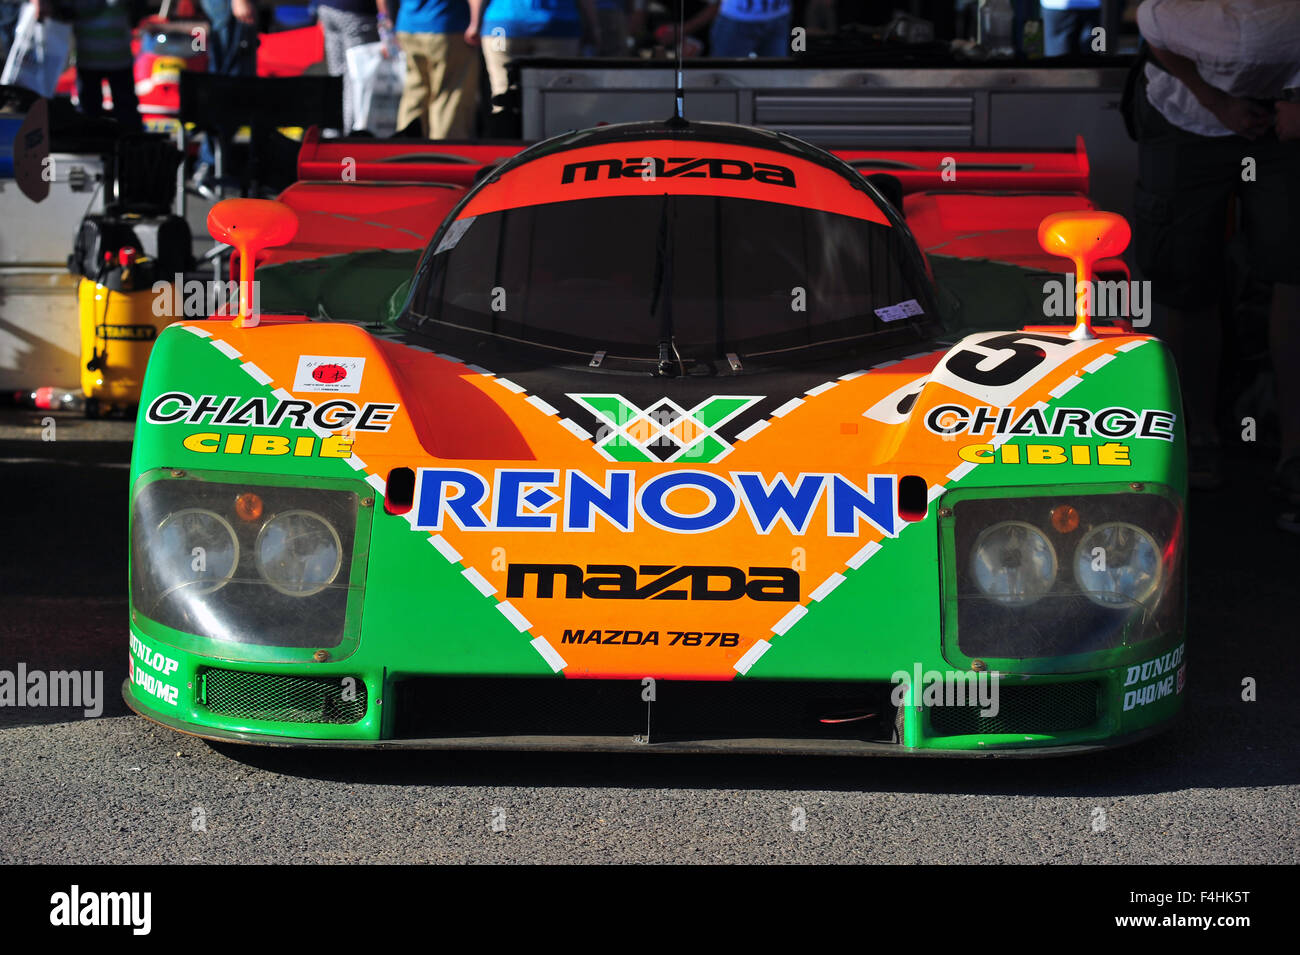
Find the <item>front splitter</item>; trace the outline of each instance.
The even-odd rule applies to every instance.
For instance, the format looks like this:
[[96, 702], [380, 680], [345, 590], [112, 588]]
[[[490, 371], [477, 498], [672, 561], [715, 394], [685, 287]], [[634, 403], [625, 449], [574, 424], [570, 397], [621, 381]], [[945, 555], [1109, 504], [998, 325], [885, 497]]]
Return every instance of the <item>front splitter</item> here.
[[1040, 747], [1029, 749], [946, 750], [906, 748], [894, 743], [867, 741], [767, 738], [671, 740], [650, 743], [640, 737], [608, 736], [487, 736], [376, 740], [327, 740], [291, 737], [278, 737], [202, 727], [160, 714], [141, 705], [130, 692], [130, 680], [123, 680], [122, 695], [128, 707], [139, 716], [168, 729], [205, 740], [274, 748], [356, 750], [451, 750], [693, 754], [940, 757], [970, 759], [1002, 758], [1007, 759], [1044, 758], [1098, 752], [1136, 743], [1167, 730], [1171, 724], [1163, 724], [1100, 743]]

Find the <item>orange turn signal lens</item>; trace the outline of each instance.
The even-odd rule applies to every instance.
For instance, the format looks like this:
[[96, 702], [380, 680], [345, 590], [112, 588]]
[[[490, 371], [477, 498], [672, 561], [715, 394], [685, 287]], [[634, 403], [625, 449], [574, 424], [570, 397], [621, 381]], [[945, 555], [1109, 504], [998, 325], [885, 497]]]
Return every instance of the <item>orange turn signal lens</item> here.
[[235, 512], [240, 519], [246, 522], [257, 521], [263, 514], [263, 502], [259, 495], [252, 492], [246, 492], [239, 495], [235, 501]]
[[1052, 509], [1051, 516], [1051, 523], [1056, 530], [1063, 534], [1071, 533], [1079, 527], [1080, 515], [1076, 508], [1067, 504], [1061, 504]]

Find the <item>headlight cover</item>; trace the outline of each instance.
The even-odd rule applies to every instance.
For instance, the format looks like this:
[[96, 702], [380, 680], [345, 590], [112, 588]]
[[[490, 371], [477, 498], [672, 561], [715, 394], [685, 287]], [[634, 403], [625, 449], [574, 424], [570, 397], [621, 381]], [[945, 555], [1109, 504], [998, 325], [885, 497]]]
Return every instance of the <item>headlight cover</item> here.
[[[133, 620], [163, 625], [148, 632], [157, 639], [185, 648], [233, 659], [286, 662], [311, 659], [315, 651], [327, 648], [336, 659], [349, 653], [357, 638], [372, 509], [360, 507], [361, 493], [352, 481], [312, 482], [323, 486], [302, 487], [300, 478], [152, 471], [139, 478], [133, 500], [131, 586]], [[261, 505], [254, 510], [235, 508], [239, 496], [256, 495]]]
[[1120, 608], [1133, 604], [1145, 605], [1159, 588], [1163, 572], [1160, 550], [1151, 535], [1136, 525], [1121, 521], [1114, 521], [1096, 526], [1080, 540], [1073, 561], [1075, 578], [1081, 591], [1092, 601], [1103, 607]]
[[[1184, 628], [1182, 508], [1170, 490], [1156, 485], [1104, 487], [1081, 485], [1042, 489], [970, 489], [951, 492], [941, 500], [949, 516], [940, 518], [944, 587], [943, 645], [945, 658], [955, 666], [968, 667], [976, 660], [1005, 673], [1074, 673], [1116, 666], [1145, 651], [1142, 645]], [[1059, 562], [1047, 587], [1046, 556], [1049, 550]], [[1053, 522], [1053, 513], [1068, 514], [1069, 519]]]

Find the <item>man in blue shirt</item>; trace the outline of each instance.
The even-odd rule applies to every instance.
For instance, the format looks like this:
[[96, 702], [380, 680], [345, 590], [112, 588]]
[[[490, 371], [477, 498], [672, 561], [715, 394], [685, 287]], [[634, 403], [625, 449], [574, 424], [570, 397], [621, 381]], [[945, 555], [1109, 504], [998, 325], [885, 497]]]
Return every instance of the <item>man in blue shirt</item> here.
[[[401, 0], [395, 25], [397, 41], [406, 57], [405, 85], [398, 110], [397, 127], [400, 131], [417, 119], [425, 136], [432, 139], [465, 139], [471, 136], [479, 86], [478, 43], [478, 25], [484, 0]], [[377, 0], [381, 35], [393, 28], [388, 13], [388, 0]]]
[[[709, 55], [713, 57], [744, 58], [753, 56], [770, 57], [784, 57], [790, 55], [791, 0], [705, 0], [706, 5], [685, 20], [683, 31], [688, 37], [711, 23], [709, 35]], [[663, 32], [665, 43], [674, 43], [676, 39], [676, 23]]]
[[710, 31], [710, 55], [714, 57], [784, 57], [790, 54], [791, 6], [789, 0], [712, 0], [718, 12]]
[[[485, 0], [486, 11], [482, 17], [483, 53], [493, 97], [506, 93], [508, 86], [507, 62], [522, 56], [557, 57], [574, 57], [578, 55], [585, 20], [590, 40], [595, 47], [600, 48], [602, 41], [594, 0]], [[494, 112], [501, 111], [495, 105]]]

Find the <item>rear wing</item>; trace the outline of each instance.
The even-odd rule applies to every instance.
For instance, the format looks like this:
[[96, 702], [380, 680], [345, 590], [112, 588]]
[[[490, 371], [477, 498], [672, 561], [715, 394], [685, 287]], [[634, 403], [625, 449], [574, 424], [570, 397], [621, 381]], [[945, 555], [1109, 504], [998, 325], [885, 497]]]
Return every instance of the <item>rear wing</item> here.
[[1077, 135], [1074, 149], [976, 150], [937, 150], [889, 151], [858, 149], [835, 149], [832, 153], [865, 175], [886, 173], [898, 179], [905, 194], [924, 191], [991, 191], [1088, 193], [1089, 165], [1083, 137]]
[[[908, 150], [836, 149], [831, 152], [865, 175], [884, 172], [898, 179], [905, 194], [924, 191], [971, 191], [1064, 192], [1088, 194], [1089, 168], [1083, 137], [1078, 136], [1073, 149], [973, 150]], [[514, 142], [472, 143], [450, 141], [357, 139], [322, 140], [317, 129], [310, 129], [304, 137], [298, 159], [298, 180], [313, 182], [394, 182], [472, 185], [481, 169], [520, 153], [528, 144]]]
[[515, 142], [497, 143], [472, 143], [449, 141], [351, 138], [322, 140], [319, 129], [311, 128], [304, 136], [298, 158], [298, 178], [300, 182], [371, 182], [436, 183], [466, 186], [472, 185], [479, 170], [522, 151], [527, 145]]

